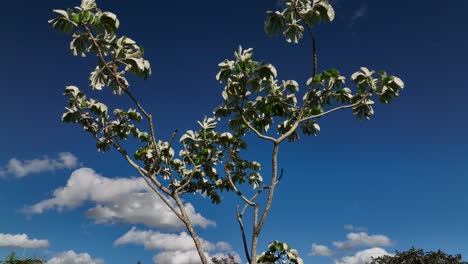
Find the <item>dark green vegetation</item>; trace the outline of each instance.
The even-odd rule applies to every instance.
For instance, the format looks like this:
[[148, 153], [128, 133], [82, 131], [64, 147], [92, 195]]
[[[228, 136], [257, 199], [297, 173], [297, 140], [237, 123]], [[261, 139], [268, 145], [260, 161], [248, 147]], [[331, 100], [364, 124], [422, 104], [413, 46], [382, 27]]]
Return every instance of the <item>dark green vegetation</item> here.
[[400, 252], [396, 252], [395, 256], [383, 256], [378, 258], [372, 259], [374, 260], [368, 264], [468, 264], [468, 262], [464, 262], [461, 255], [450, 255], [445, 253], [440, 250], [433, 252], [434, 251], [425, 252], [421, 249], [417, 249], [413, 247], [407, 251]]
[[42, 259], [38, 258], [34, 258], [22, 259], [18, 258], [15, 252], [13, 252], [4, 258], [6, 259], [4, 260], [0, 260], [0, 264], [42, 264], [46, 262]]

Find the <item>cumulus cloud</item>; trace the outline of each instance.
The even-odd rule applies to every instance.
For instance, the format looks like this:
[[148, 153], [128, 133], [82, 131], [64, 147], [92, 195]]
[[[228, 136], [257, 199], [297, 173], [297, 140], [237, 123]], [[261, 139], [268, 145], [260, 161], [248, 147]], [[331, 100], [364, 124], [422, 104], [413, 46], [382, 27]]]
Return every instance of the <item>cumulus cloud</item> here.
[[348, 250], [363, 246], [366, 247], [376, 247], [389, 246], [392, 244], [390, 239], [384, 235], [369, 235], [365, 232], [353, 233], [347, 233], [347, 241], [336, 241], [332, 243], [336, 248], [341, 249]]
[[331, 249], [326, 246], [313, 243], [312, 246], [312, 252], [308, 254], [311, 256], [331, 256], [333, 252], [332, 251]]
[[0, 233], [0, 247], [8, 247], [29, 248], [45, 248], [49, 246], [49, 244], [48, 240], [31, 239], [25, 234], [16, 234], [18, 235], [6, 234]]
[[[197, 250], [193, 250], [189, 251], [167, 251], [159, 253], [152, 258], [155, 264], [163, 263], [166, 264], [201, 264], [200, 260]], [[227, 258], [227, 254], [223, 253], [219, 253], [213, 254], [204, 253], [211, 264], [211, 258], [215, 257], [219, 259], [222, 258]], [[242, 263], [239, 255], [234, 253], [233, 256], [236, 263]]]
[[51, 172], [60, 169], [75, 169], [78, 165], [78, 158], [71, 153], [67, 152], [59, 153], [57, 158], [53, 159], [46, 157], [29, 160], [24, 160], [22, 161], [14, 158], [9, 160], [7, 164], [3, 167], [4, 168], [0, 167], [0, 177], [5, 177], [9, 175], [12, 175], [17, 178], [22, 178], [26, 176], [31, 174], [35, 174], [45, 172]]
[[73, 251], [68, 251], [60, 254], [56, 256], [49, 260], [46, 264], [104, 264], [104, 261], [100, 259], [94, 259], [87, 253], [76, 253]]
[[[139, 230], [135, 227], [134, 227], [121, 237], [117, 239], [113, 244], [117, 246], [126, 244], [130, 244], [143, 245], [145, 249], [169, 250], [180, 251], [188, 251], [196, 248], [190, 235], [185, 232], [181, 232], [179, 235], [175, 234], [161, 233], [157, 231], [145, 230]], [[217, 249], [217, 245], [205, 240], [201, 239], [201, 242], [205, 250], [210, 251]], [[225, 247], [224, 243], [221, 247]]]
[[[95, 220], [96, 223], [119, 223], [142, 224], [152, 227], [156, 227], [167, 230], [177, 230], [185, 227], [183, 224], [164, 203], [164, 202], [155, 195], [141, 178], [107, 178], [100, 175], [90, 168], [81, 168], [72, 173], [65, 187], [56, 189], [53, 193], [53, 198], [42, 201], [25, 209], [26, 212], [32, 214], [40, 214], [47, 210], [55, 209], [60, 211], [66, 209], [73, 209], [83, 205], [85, 202], [92, 202], [96, 205], [87, 211], [87, 216]], [[205, 228], [211, 225], [216, 225], [213, 221], [207, 219], [197, 212], [191, 203], [185, 203], [186, 209], [193, 224]]]
[[356, 253], [355, 255], [351, 256], [347, 256], [335, 261], [335, 264], [366, 264], [372, 260], [372, 258], [381, 257], [379, 256], [388, 255], [393, 255], [381, 248], [375, 247], [369, 249], [363, 250]]
[[[141, 245], [146, 249], [157, 250], [160, 252], [153, 257], [154, 263], [177, 264], [199, 264], [200, 260], [193, 241], [190, 235], [185, 232], [181, 232], [180, 234], [174, 234], [162, 233], [157, 231], [147, 230], [139, 230], [133, 226], [133, 228], [114, 242], [114, 246], [120, 246], [128, 244]], [[231, 246], [229, 243], [222, 241], [215, 243], [200, 239], [208, 259], [215, 257], [219, 258], [228, 256], [226, 252], [231, 250]], [[235, 253], [235, 258], [240, 261], [240, 257]]]

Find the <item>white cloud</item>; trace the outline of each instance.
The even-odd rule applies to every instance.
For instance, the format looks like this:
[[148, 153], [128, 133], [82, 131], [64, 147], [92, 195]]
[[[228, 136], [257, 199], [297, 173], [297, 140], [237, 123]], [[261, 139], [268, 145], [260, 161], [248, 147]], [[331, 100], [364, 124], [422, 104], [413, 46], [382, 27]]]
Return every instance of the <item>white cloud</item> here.
[[[178, 234], [160, 233], [162, 232], [148, 230], [144, 231], [134, 227], [121, 237], [117, 239], [114, 243], [116, 246], [128, 244], [132, 244], [143, 245], [145, 249], [167, 250], [178, 251], [188, 251], [196, 249], [194, 243], [190, 235], [185, 232]], [[214, 251], [216, 250], [225, 251], [232, 249], [229, 243], [222, 241], [215, 243], [200, 239], [205, 251]]]
[[308, 254], [311, 256], [331, 256], [333, 252], [332, 251], [331, 249], [326, 246], [313, 243], [312, 246], [312, 252]]
[[45, 172], [50, 172], [54, 171], [58, 169], [72, 169], [78, 167], [78, 158], [71, 153], [67, 152], [62, 152], [64, 153], [59, 153], [57, 158], [53, 159], [47, 157], [29, 160], [22, 161], [14, 158], [9, 160], [6, 166], [0, 169], [0, 177], [4, 177], [8, 175], [12, 175], [18, 178], [22, 178], [26, 176], [31, 174], [35, 174]]
[[[145, 231], [139, 230], [134, 227], [121, 237], [117, 239], [114, 243], [116, 246], [128, 244], [132, 244], [143, 245], [145, 249], [169, 250], [178, 251], [187, 251], [195, 249], [194, 243], [190, 235], [185, 232], [181, 232], [179, 235], [175, 234], [161, 233], [157, 231], [153, 231], [149, 230]], [[201, 239], [202, 244], [204, 249], [208, 251], [212, 251], [216, 249], [216, 245], [210, 242]]]
[[[147, 231], [139, 230], [134, 227], [132, 229], [114, 242], [114, 246], [120, 246], [128, 244], [142, 245], [146, 249], [157, 250], [160, 252], [153, 257], [154, 263], [175, 264], [200, 264], [200, 259], [191, 236], [184, 232], [177, 234], [160, 233], [160, 232], [148, 230]], [[222, 241], [215, 243], [200, 239], [208, 259], [215, 257], [226, 257], [227, 253], [226, 252], [231, 250], [231, 246], [229, 243]], [[234, 254], [235, 258], [240, 262], [240, 257], [236, 254]]]
[[372, 258], [381, 257], [379, 256], [388, 255], [393, 255], [381, 248], [376, 247], [357, 252], [355, 255], [351, 256], [347, 256], [335, 261], [335, 264], [366, 264], [372, 260]]
[[383, 235], [369, 235], [364, 232], [354, 233], [352, 232], [347, 235], [348, 240], [344, 241], [337, 241], [333, 242], [334, 246], [339, 249], [343, 249], [347, 250], [363, 246], [372, 247], [391, 246], [391, 240], [387, 236]]
[[366, 232], [367, 232], [367, 228], [365, 227], [356, 226], [349, 224], [345, 225], [344, 224], [344, 229], [349, 231]]
[[[159, 263], [170, 264], [201, 264], [200, 258], [196, 250], [189, 251], [166, 251], [159, 253], [153, 257], [154, 264], [161, 264]], [[212, 257], [221, 258], [227, 258], [227, 254], [223, 253], [217, 253], [212, 255], [206, 252], [205, 254], [210, 263], [212, 263], [211, 260]], [[242, 263], [239, 255], [234, 253], [233, 256], [236, 263]]]
[[30, 248], [45, 248], [49, 246], [49, 244], [48, 240], [31, 239], [30, 240], [26, 234], [16, 234], [18, 235], [6, 234], [0, 233], [0, 247], [9, 247]]
[[56, 256], [49, 260], [46, 264], [104, 264], [104, 261], [100, 259], [94, 259], [87, 253], [80, 253], [78, 254], [73, 251], [68, 251], [60, 254]]
[[[176, 230], [186, 227], [172, 212], [157, 195], [152, 192], [141, 178], [107, 178], [97, 174], [94, 170], [87, 168], [81, 168], [72, 173], [65, 187], [56, 189], [53, 193], [53, 198], [42, 201], [32, 206], [28, 207], [25, 211], [31, 214], [40, 214], [49, 209], [55, 209], [60, 211], [64, 209], [73, 209], [78, 207], [89, 201], [97, 204], [94, 207], [88, 210], [87, 215], [98, 223], [119, 223], [142, 224], [153, 227], [156, 227], [168, 230]], [[196, 211], [192, 204], [186, 202], [185, 206], [193, 225], [205, 228], [211, 225], [216, 225], [213, 221], [207, 219], [198, 213]]]
[[159, 264], [157, 263], [172, 264], [199, 264], [201, 263], [200, 258], [196, 250], [192, 250], [190, 251], [166, 251], [159, 253], [153, 257], [153, 259], [154, 263]]

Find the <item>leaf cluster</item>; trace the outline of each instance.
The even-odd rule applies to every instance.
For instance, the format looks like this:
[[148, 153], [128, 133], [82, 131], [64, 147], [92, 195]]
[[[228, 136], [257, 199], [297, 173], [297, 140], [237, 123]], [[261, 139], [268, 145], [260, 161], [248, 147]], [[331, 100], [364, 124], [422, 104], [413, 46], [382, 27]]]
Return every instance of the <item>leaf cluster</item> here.
[[96, 5], [95, 0], [82, 0], [81, 6], [73, 9], [61, 10], [53, 10], [58, 16], [48, 21], [53, 28], [60, 31], [68, 34], [72, 34], [72, 39], [70, 43], [70, 49], [74, 56], [85, 56], [92, 51], [103, 58], [98, 58], [98, 64], [95, 69], [90, 75], [90, 84], [91, 88], [99, 90], [106, 86], [110, 86], [115, 94], [121, 94], [130, 86], [124, 74], [131, 73], [146, 79], [151, 73], [151, 67], [149, 61], [144, 58], [144, 49], [128, 36], [116, 36], [120, 23], [117, 17], [114, 13], [100, 10]]
[[258, 259], [258, 263], [267, 264], [304, 264], [303, 260], [300, 258], [297, 250], [292, 248], [286, 243], [278, 241], [272, 241], [268, 246], [268, 250], [262, 253]]
[[285, 8], [281, 11], [267, 11], [267, 18], [265, 24], [265, 31], [269, 36], [276, 35], [282, 32], [287, 42], [299, 43], [303, 36], [304, 32], [304, 26], [309, 29], [322, 22], [328, 23], [333, 21], [335, 17], [335, 12], [329, 0], [320, 0], [311, 2], [310, 0], [285, 0]]
[[[240, 49], [234, 53], [234, 60], [225, 60], [219, 64], [218, 80], [225, 84], [222, 94], [224, 101], [214, 112], [215, 116], [219, 118], [227, 118], [229, 126], [236, 134], [243, 135], [248, 130], [255, 130], [261, 133], [268, 133], [271, 127], [275, 127], [277, 136], [287, 135], [288, 141], [295, 141], [299, 139], [299, 135], [295, 128], [298, 125], [303, 135], [316, 136], [320, 130], [318, 119], [329, 111], [341, 106], [352, 108], [354, 115], [359, 119], [370, 119], [374, 112], [373, 108], [374, 102], [371, 98], [376, 95], [382, 103], [390, 103], [392, 99], [399, 96], [400, 90], [404, 88], [403, 82], [397, 77], [388, 75], [384, 72], [376, 73], [363, 67], [350, 77], [356, 88], [356, 92], [345, 86], [346, 79], [337, 69], [329, 69], [311, 77], [306, 84], [306, 92], [301, 95], [298, 82], [293, 80], [278, 81], [277, 76], [277, 70], [272, 64], [256, 61], [255, 62], [252, 49]], [[302, 95], [302, 102], [297, 101]]]

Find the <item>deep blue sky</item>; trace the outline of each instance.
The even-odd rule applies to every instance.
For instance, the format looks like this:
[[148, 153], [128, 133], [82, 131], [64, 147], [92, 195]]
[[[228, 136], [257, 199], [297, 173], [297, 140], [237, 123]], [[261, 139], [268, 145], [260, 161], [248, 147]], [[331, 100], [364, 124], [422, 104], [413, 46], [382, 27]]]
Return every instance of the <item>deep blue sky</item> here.
[[[337, 18], [334, 23], [320, 26], [316, 32], [319, 48], [319, 69], [338, 68], [346, 77], [363, 66], [397, 75], [405, 81], [406, 89], [392, 105], [378, 105], [372, 121], [359, 122], [348, 112], [331, 115], [321, 121], [322, 132], [315, 138], [305, 138], [299, 143], [283, 146], [280, 155], [280, 166], [285, 169], [285, 176], [276, 195], [272, 212], [262, 235], [262, 244], [277, 238], [286, 241], [299, 250], [306, 263], [331, 263], [345, 255], [354, 255], [360, 248], [330, 257], [310, 257], [311, 243], [323, 244], [334, 250], [332, 242], [346, 240], [345, 224], [365, 227], [369, 235], [381, 234], [391, 239], [391, 245], [382, 247], [389, 252], [415, 246], [430, 250], [441, 249], [451, 254], [460, 253], [468, 258], [468, 139], [468, 123], [466, 101], [468, 94], [468, 44], [467, 1], [404, 1], [336, 0]], [[162, 1], [135, 0], [98, 2], [102, 9], [116, 12], [121, 22], [120, 32], [136, 40], [145, 47], [146, 57], [152, 62], [153, 76], [146, 81], [132, 80], [135, 93], [155, 116], [157, 134], [167, 139], [175, 128], [183, 131], [196, 127], [196, 122], [221, 102], [222, 86], [215, 79], [218, 63], [231, 55], [238, 46], [253, 47], [256, 59], [270, 62], [277, 67], [280, 79], [295, 79], [303, 85], [311, 70], [309, 42], [307, 38], [300, 45], [288, 44], [281, 38], [268, 38], [263, 32], [264, 12], [277, 8], [277, 0], [257, 1]], [[88, 86], [87, 76], [94, 66], [94, 58], [73, 58], [68, 49], [69, 38], [52, 30], [46, 21], [53, 16], [51, 9], [78, 6], [80, 1], [8, 1], [3, 3], [0, 32], [2, 56], [0, 66], [1, 99], [0, 169], [6, 167], [10, 159], [26, 160], [56, 158], [59, 152], [72, 152], [79, 160], [80, 164], [110, 178], [135, 176], [133, 172], [116, 153], [98, 154], [91, 138], [76, 126], [61, 123], [60, 117], [67, 100], [62, 95], [64, 85]], [[25, 254], [33, 254], [49, 258], [68, 250], [85, 253], [113, 264], [134, 263], [138, 258], [147, 264], [158, 251], [144, 250], [142, 246], [112, 246], [115, 240], [131, 229], [132, 224], [96, 224], [84, 214], [96, 204], [88, 203], [74, 210], [52, 211], [29, 217], [20, 212], [24, 207], [52, 197], [52, 191], [65, 185], [73, 170], [59, 169], [30, 175], [18, 180], [12, 174], [0, 180], [0, 234], [26, 234], [31, 238], [46, 239], [51, 243], [48, 249], [27, 250]], [[215, 208], [203, 199], [194, 201], [197, 211], [218, 225], [199, 230], [206, 241], [228, 241], [238, 253], [242, 253], [234, 212], [238, 201], [235, 197]], [[268, 160], [270, 145], [253, 143], [251, 156], [260, 161]], [[127, 103], [126, 98], [116, 98], [105, 92], [96, 95], [114, 104]], [[12, 250], [0, 247], [0, 257]], [[142, 230], [158, 229], [137, 225]]]

